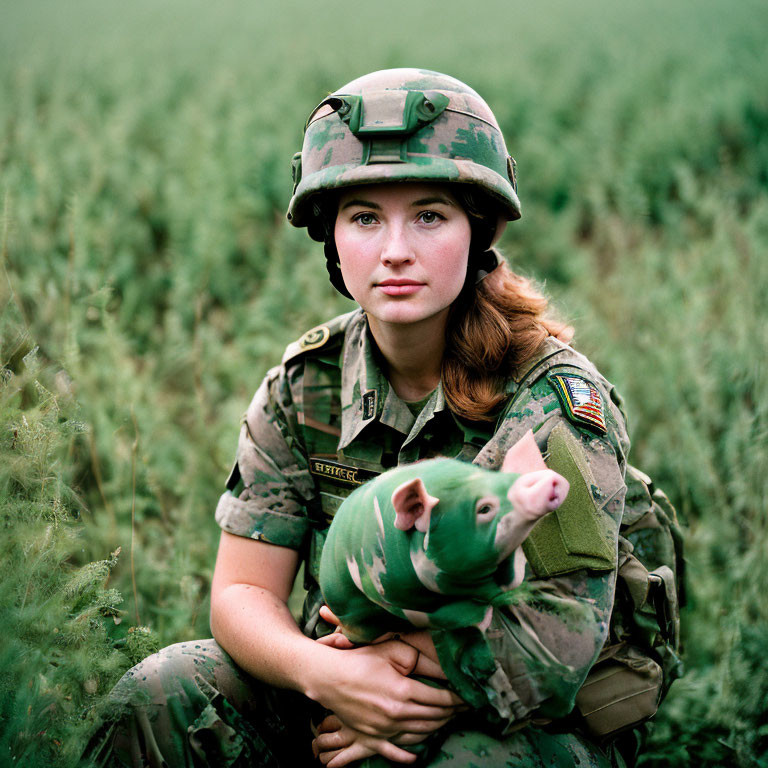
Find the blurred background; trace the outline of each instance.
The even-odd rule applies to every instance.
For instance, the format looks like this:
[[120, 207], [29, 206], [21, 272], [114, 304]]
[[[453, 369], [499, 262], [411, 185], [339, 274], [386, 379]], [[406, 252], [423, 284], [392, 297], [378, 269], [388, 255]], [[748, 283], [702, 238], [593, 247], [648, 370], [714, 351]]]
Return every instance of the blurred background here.
[[208, 634], [208, 592], [219, 532], [212, 515], [234, 456], [240, 417], [267, 368], [279, 361], [284, 346], [316, 323], [353, 307], [327, 283], [321, 246], [285, 223], [292, 153], [300, 148], [304, 119], [326, 94], [362, 73], [390, 66], [417, 66], [450, 73], [477, 89], [494, 109], [518, 166], [523, 219], [508, 228], [501, 246], [512, 267], [543, 282], [559, 311], [577, 327], [576, 343], [624, 394], [633, 437], [632, 461], [653, 476], [674, 502], [687, 529], [688, 605], [684, 617], [686, 677], [676, 682], [651, 730], [643, 766], [768, 765], [768, 580], [766, 488], [768, 465], [768, 4], [754, 0], [646, 0], [642, 3], [488, 0], [478, 3], [434, 1], [249, 0], [0, 2], [0, 410], [0, 764], [72, 766], [99, 702], [122, 672], [156, 647]]

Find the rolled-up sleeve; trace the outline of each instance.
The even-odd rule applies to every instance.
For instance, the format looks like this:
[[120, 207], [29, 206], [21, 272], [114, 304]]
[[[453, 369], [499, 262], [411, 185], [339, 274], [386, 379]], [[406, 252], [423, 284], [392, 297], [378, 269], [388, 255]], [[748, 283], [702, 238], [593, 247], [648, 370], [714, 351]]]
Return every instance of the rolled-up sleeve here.
[[310, 528], [307, 509], [315, 491], [308, 467], [308, 462], [299, 438], [299, 410], [289, 377], [284, 368], [278, 367], [270, 371], [256, 393], [243, 420], [239, 438], [236, 460], [241, 482], [237, 487], [227, 489], [218, 502], [214, 518], [222, 529], [233, 534], [299, 550], [305, 544]]

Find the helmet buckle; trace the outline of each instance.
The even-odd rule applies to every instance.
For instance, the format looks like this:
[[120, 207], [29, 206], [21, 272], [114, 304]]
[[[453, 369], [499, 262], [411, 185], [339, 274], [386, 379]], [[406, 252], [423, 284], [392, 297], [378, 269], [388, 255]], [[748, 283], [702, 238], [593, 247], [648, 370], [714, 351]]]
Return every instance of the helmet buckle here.
[[297, 151], [292, 158], [291, 167], [293, 186], [294, 194], [301, 179], [302, 153]]

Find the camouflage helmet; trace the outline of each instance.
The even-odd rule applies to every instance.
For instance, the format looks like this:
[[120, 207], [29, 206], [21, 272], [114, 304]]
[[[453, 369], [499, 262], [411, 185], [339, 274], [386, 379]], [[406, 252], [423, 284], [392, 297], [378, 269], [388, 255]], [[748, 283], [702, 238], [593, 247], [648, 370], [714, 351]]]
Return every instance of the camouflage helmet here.
[[363, 184], [390, 181], [448, 182], [469, 185], [487, 194], [497, 205], [502, 219], [513, 220], [520, 218], [520, 205], [516, 190], [515, 163], [508, 153], [498, 123], [486, 102], [473, 90], [455, 78], [428, 70], [401, 68], [374, 72], [352, 81], [322, 101], [311, 114], [306, 125], [302, 152], [295, 154], [292, 165], [294, 188], [287, 216], [295, 227], [307, 226], [311, 236], [319, 242], [327, 238], [319, 206], [313, 204], [313, 197], [324, 191]]

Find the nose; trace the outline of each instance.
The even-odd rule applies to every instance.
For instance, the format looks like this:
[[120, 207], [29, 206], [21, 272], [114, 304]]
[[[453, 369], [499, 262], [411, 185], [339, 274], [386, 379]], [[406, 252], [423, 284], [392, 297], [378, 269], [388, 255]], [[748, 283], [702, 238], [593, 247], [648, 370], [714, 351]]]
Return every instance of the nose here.
[[405, 265], [413, 262], [415, 258], [414, 252], [405, 227], [396, 224], [387, 228], [382, 246], [380, 258], [382, 263], [389, 267], [393, 267]]

